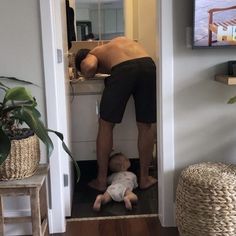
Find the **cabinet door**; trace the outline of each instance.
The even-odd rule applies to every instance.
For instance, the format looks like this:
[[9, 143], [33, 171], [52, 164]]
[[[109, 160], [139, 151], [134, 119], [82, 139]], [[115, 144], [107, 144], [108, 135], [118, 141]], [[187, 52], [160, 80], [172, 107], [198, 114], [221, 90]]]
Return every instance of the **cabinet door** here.
[[98, 111], [101, 95], [79, 95], [74, 97], [71, 105], [72, 117], [72, 150], [73, 154], [76, 160], [96, 160], [96, 140], [98, 129]]
[[76, 142], [85, 141], [95, 141], [96, 139], [98, 128], [98, 117], [99, 119], [98, 112], [99, 104], [101, 99], [101, 95], [77, 95], [79, 96], [75, 96], [73, 100], [71, 105], [72, 117], [72, 141]]

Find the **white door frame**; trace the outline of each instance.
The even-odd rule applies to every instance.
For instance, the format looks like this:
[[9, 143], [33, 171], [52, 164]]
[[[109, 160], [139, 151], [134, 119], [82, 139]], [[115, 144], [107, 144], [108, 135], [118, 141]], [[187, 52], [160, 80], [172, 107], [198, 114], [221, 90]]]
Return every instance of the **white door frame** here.
[[174, 173], [175, 169], [174, 160], [174, 79], [173, 72], [174, 74], [173, 61], [173, 25], [172, 0], [157, 0], [158, 21], [159, 29], [158, 39], [160, 47], [158, 73], [157, 93], [159, 97], [158, 102], [158, 107], [157, 111], [158, 117], [157, 127], [158, 141], [158, 190], [159, 212], [160, 221], [162, 226], [166, 227], [175, 226], [174, 192]]
[[[159, 57], [157, 94], [159, 95], [158, 102], [158, 123], [157, 127], [158, 141], [158, 182], [159, 188], [158, 192], [159, 206], [159, 215], [162, 226], [175, 226], [174, 213], [174, 172], [175, 168], [174, 161], [174, 92], [173, 69], [173, 29], [172, 0], [157, 0], [158, 11], [159, 37], [160, 53]], [[58, 122], [60, 114], [59, 106], [58, 102], [56, 70], [55, 68], [56, 56], [54, 41], [55, 32], [53, 28], [53, 17], [51, 1], [45, 0], [40, 0], [40, 7], [42, 30], [43, 54], [45, 77], [46, 100], [46, 104], [48, 119], [48, 126], [58, 130], [59, 125]], [[62, 161], [59, 157], [62, 152], [61, 145], [56, 138], [54, 141], [54, 150], [53, 155], [50, 159], [50, 166], [52, 162], [54, 167], [50, 172], [51, 184], [58, 190], [55, 192], [51, 192], [51, 202], [52, 206], [49, 212], [51, 216], [50, 232], [64, 232], [66, 223], [65, 219], [65, 215], [63, 191]]]
[[[56, 24], [57, 24], [56, 15], [61, 14], [60, 9], [56, 4], [60, 4], [60, 1], [39, 0], [40, 6], [40, 11], [42, 35], [43, 59], [45, 83], [46, 109], [47, 117], [47, 126], [51, 129], [56, 130], [63, 133], [66, 142], [68, 129], [64, 126], [67, 122], [65, 116], [66, 110], [66, 106], [65, 99], [66, 101], [64, 74], [63, 64], [59, 66], [57, 55], [57, 47], [63, 52], [61, 44], [61, 33]], [[49, 175], [49, 223], [50, 233], [54, 233], [65, 232], [66, 226], [66, 212], [65, 206], [68, 206], [65, 196], [64, 179], [64, 174], [69, 174], [68, 160], [66, 161], [65, 155], [66, 155], [62, 148], [61, 141], [54, 135], [51, 136], [54, 145], [54, 149], [49, 161], [50, 166]]]

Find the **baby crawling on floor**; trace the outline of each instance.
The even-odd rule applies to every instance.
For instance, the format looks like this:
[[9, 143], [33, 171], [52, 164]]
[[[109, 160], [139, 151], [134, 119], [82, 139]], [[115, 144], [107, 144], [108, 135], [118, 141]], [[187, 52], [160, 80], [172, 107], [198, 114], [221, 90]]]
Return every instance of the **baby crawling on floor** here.
[[97, 196], [93, 206], [94, 211], [99, 211], [101, 207], [102, 204], [106, 204], [112, 200], [119, 202], [124, 201], [125, 207], [130, 210], [132, 209], [132, 203], [137, 202], [138, 198], [137, 195], [132, 192], [134, 188], [138, 187], [136, 175], [128, 170], [131, 164], [129, 160], [126, 156], [121, 153], [117, 153], [113, 155], [112, 155], [109, 160], [109, 169], [114, 173], [109, 176], [108, 177], [108, 183], [109, 185], [107, 189], [104, 194], [100, 194]]

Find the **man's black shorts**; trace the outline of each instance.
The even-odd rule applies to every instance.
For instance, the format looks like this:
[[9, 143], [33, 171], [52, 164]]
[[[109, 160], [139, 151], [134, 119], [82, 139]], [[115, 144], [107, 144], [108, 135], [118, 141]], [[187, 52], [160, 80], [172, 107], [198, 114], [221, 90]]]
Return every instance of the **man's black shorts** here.
[[114, 123], [120, 123], [122, 120], [126, 105], [131, 95], [133, 96], [135, 104], [136, 120], [137, 122], [148, 123], [156, 123], [156, 67], [154, 62], [149, 56], [140, 58], [129, 60], [121, 63], [114, 66], [111, 71], [111, 75], [105, 81], [105, 86], [102, 97], [100, 107], [100, 116], [103, 120]]

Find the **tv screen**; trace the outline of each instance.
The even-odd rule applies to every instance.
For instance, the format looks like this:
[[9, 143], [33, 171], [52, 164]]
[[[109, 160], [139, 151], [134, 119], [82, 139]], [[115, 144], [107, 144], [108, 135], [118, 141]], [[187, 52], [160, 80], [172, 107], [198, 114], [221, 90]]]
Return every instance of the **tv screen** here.
[[215, 47], [232, 46], [236, 46], [236, 0], [216, 0], [218, 1], [210, 0], [194, 0], [194, 18], [193, 23], [194, 21], [193, 30], [193, 47]]

